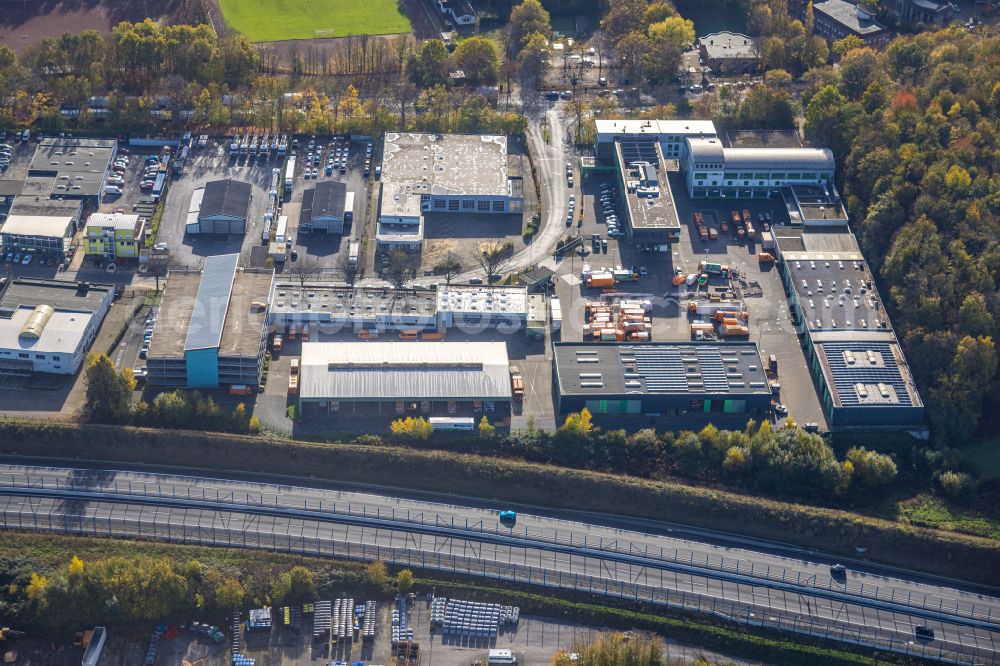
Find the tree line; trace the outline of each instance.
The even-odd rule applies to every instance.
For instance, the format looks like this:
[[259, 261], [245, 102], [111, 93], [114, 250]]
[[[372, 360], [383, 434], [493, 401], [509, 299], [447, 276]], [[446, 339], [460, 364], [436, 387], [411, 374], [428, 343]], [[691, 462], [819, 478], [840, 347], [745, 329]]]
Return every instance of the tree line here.
[[853, 224], [869, 261], [880, 278], [882, 292], [928, 410], [936, 441], [960, 445], [977, 432], [992, 432], [1000, 400], [996, 393], [998, 362], [995, 340], [1000, 309], [1000, 208], [996, 150], [1000, 125], [1000, 37], [975, 34], [954, 26], [940, 31], [898, 37], [882, 52], [848, 43], [837, 69], [822, 67], [806, 73], [807, 89], [803, 96], [806, 136], [817, 145], [830, 146], [842, 166], [838, 175]]
[[710, 424], [700, 431], [664, 432], [649, 428], [631, 434], [623, 430], [601, 430], [594, 425], [588, 410], [569, 414], [555, 433], [533, 429], [500, 436], [484, 417], [478, 425], [478, 437], [435, 432], [423, 416], [395, 420], [391, 428], [392, 437], [401, 443], [475, 453], [656, 479], [683, 478], [695, 481], [730, 485], [785, 497], [825, 499], [868, 492], [889, 486], [897, 477], [897, 464], [891, 456], [863, 447], [851, 447], [840, 460], [828, 442], [819, 435], [803, 431], [790, 419], [776, 430], [769, 421], [749, 421], [743, 430], [720, 430]]
[[41, 562], [26, 560], [3, 570], [7, 594], [0, 611], [6, 620], [55, 634], [66, 634], [93, 625], [127, 626], [142, 622], [162, 622], [181, 613], [214, 617], [237, 608], [303, 604], [344, 592], [345, 588], [379, 596], [396, 593], [408, 593], [414, 586], [414, 574], [408, 569], [397, 570], [392, 576], [384, 563], [374, 562], [366, 566], [332, 563], [310, 568], [302, 565], [283, 566], [272, 559], [242, 558], [240, 562], [188, 559], [166, 555], [136, 554], [96, 557], [91, 560], [73, 555], [68, 562], [45, 567]]

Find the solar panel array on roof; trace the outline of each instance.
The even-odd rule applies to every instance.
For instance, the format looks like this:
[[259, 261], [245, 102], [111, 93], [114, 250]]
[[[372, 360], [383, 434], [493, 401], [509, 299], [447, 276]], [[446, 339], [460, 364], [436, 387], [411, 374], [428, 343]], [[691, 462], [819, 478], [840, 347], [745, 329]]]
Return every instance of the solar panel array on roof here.
[[725, 393], [738, 389], [746, 389], [746, 383], [740, 368], [739, 350], [714, 347], [641, 346], [623, 348], [620, 352], [622, 364], [627, 368], [634, 365], [637, 376], [644, 380], [647, 393], [681, 393], [685, 392], [712, 393]]
[[185, 351], [218, 347], [221, 343], [222, 334], [231, 296], [239, 258], [239, 254], [208, 256], [202, 275], [185, 341]]
[[830, 342], [817, 345], [824, 353], [841, 404], [845, 406], [856, 406], [870, 404], [894, 404], [904, 406], [914, 406], [910, 390], [897, 361], [893, 343], [864, 341], [860, 342]]
[[656, 168], [659, 168], [659, 153], [656, 148], [656, 142], [655, 137], [647, 139], [623, 139], [619, 141], [622, 157], [625, 165], [641, 162], [648, 162]]

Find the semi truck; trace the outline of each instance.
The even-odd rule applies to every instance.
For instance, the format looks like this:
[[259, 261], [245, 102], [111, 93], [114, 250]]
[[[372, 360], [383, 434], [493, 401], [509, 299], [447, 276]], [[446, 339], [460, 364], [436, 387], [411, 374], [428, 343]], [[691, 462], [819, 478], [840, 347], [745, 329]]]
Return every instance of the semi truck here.
[[512, 366], [510, 370], [511, 376], [512, 395], [515, 401], [519, 401], [523, 400], [524, 392], [524, 384], [523, 379], [517, 366]]
[[296, 160], [294, 155], [289, 157], [286, 165], [284, 186], [285, 198], [289, 197], [293, 187], [293, 182]]
[[592, 288], [596, 288], [613, 286], [615, 283], [615, 279], [613, 274], [609, 272], [596, 272], [590, 274], [586, 279], [586, 286]]
[[296, 395], [298, 392], [298, 385], [299, 379], [298, 375], [299, 365], [299, 359], [294, 357], [291, 361], [289, 377], [288, 390], [288, 395]]
[[353, 221], [353, 217], [355, 197], [355, 192], [347, 192], [345, 196], [345, 204], [343, 218], [345, 223]]

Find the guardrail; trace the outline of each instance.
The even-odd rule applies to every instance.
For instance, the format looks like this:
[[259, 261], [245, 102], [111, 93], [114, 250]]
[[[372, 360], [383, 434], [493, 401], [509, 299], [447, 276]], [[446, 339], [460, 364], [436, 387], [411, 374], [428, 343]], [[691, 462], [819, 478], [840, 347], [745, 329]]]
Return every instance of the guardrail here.
[[993, 631], [1000, 631], [1000, 618], [992, 618], [993, 607], [979, 608], [973, 603], [963, 607], [960, 600], [909, 592], [904, 596], [891, 587], [887, 592], [882, 586], [863, 583], [859, 586], [837, 585], [828, 577], [824, 585], [820, 578], [784, 568], [764, 567], [735, 558], [695, 558], [693, 552], [684, 558], [676, 548], [650, 551], [647, 544], [638, 545], [626, 540], [595, 538], [568, 530], [516, 529], [465, 520], [459, 524], [451, 517], [409, 510], [369, 511], [367, 506], [341, 501], [309, 501], [309, 497], [295, 496], [295, 487], [279, 486], [284, 492], [255, 492], [196, 486], [197, 492], [192, 493], [192, 485], [112, 479], [104, 482], [90, 478], [63, 479], [25, 473], [3, 473], [0, 482], [21, 489], [111, 493], [122, 496], [222, 503], [254, 508], [323, 514], [296, 517], [328, 520], [337, 515], [344, 521], [358, 521], [375, 526], [433, 533], [456, 538], [476, 538], [521, 547], [566, 551], [598, 557], [612, 557], [631, 563], [736, 583], [769, 587], [779, 591], [811, 594], [834, 602], [855, 604]]
[[135, 505], [99, 502], [99, 509], [91, 516], [74, 514], [80, 507], [71, 503], [62, 503], [46, 508], [33, 503], [11, 507], [9, 496], [0, 510], [0, 528], [25, 531], [52, 532], [99, 537], [151, 539], [176, 543], [259, 549], [363, 561], [382, 561], [396, 565], [605, 596], [679, 610], [707, 614], [737, 624], [779, 630], [949, 663], [973, 666], [997, 666], [997, 653], [991, 648], [943, 642], [921, 643], [900, 639], [893, 633], [861, 625], [852, 627], [812, 617], [761, 608], [753, 603], [725, 601], [706, 595], [576, 573], [557, 572], [527, 564], [507, 563], [448, 553], [366, 543], [338, 542], [334, 539], [306, 532], [317, 525], [315, 520], [284, 523], [285, 533], [242, 524], [187, 525], [188, 509], [176, 510], [183, 515], [180, 520], [171, 507], [158, 507], [147, 515], [144, 506], [137, 511]]

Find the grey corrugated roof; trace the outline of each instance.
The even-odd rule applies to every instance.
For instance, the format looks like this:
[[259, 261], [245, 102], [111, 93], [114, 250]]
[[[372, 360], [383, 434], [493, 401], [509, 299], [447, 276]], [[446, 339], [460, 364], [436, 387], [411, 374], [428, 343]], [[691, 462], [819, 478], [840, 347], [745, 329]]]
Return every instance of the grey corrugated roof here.
[[302, 399], [355, 401], [376, 400], [510, 400], [511, 393], [506, 344], [502, 342], [323, 342], [302, 344], [300, 395]]
[[312, 189], [304, 192], [300, 218], [302, 223], [309, 223], [313, 218], [322, 217], [343, 218], [346, 196], [346, 184], [340, 181], [332, 180], [327, 180], [319, 183]]
[[248, 215], [252, 188], [249, 183], [229, 179], [227, 180], [213, 181], [206, 184], [199, 215], [199, 219], [220, 215], [224, 215], [246, 220]]
[[208, 256], [205, 264], [190, 321], [184, 347], [185, 351], [219, 347], [234, 282], [239, 254]]

